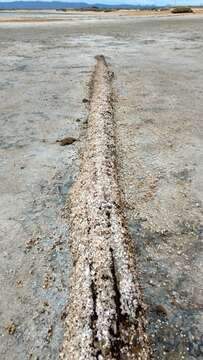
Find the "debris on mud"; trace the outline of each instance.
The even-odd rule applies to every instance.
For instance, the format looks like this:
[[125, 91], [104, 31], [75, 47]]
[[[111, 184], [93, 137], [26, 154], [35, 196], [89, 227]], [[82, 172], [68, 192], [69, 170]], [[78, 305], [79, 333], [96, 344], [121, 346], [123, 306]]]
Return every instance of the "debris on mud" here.
[[13, 335], [16, 331], [16, 324], [12, 321], [6, 325], [5, 328], [5, 329], [9, 335]]
[[22, 280], [19, 280], [16, 282], [16, 286], [20, 288], [21, 287], [23, 287], [23, 283]]
[[25, 247], [25, 252], [26, 252], [32, 249], [35, 245], [39, 244], [39, 239], [38, 237], [36, 238], [32, 238], [26, 242]]
[[46, 338], [47, 342], [50, 342], [53, 334], [53, 325], [50, 325], [47, 332], [47, 337]]
[[52, 283], [53, 279], [51, 275], [46, 274], [44, 279], [42, 287], [43, 289], [47, 289], [52, 286]]

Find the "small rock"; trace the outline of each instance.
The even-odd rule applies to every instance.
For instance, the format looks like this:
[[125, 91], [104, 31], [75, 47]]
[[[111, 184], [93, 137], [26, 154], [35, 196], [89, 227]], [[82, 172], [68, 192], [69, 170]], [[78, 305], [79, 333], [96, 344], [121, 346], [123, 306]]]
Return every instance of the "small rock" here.
[[82, 102], [84, 103], [88, 103], [90, 101], [86, 98], [83, 98]]
[[162, 304], [158, 304], [156, 307], [156, 312], [165, 316], [168, 316], [169, 314], [168, 309]]
[[72, 137], [66, 137], [66, 138], [59, 140], [55, 141], [57, 142], [62, 146], [70, 145], [74, 143], [77, 139]]

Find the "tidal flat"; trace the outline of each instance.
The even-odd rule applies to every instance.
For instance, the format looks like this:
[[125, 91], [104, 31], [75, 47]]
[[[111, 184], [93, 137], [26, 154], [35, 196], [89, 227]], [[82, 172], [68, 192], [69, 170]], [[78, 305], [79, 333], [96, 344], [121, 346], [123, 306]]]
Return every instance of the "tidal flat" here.
[[[201, 360], [203, 355], [201, 334], [203, 329], [202, 311], [202, 251], [203, 149], [202, 145], [203, 83], [203, 14], [176, 15], [166, 14], [149, 14], [141, 17], [131, 12], [93, 13], [41, 11], [35, 12], [0, 12], [0, 42], [1, 46], [0, 71], [0, 252], [0, 357], [7, 360], [48, 359], [57, 360], [63, 341], [69, 278], [72, 266], [68, 245], [69, 232], [67, 219], [63, 216], [64, 207], [69, 198], [69, 192], [78, 175], [86, 145], [86, 135], [88, 107], [88, 85], [97, 54], [103, 54], [113, 72], [114, 108], [118, 179], [130, 235], [134, 244], [137, 268], [145, 302], [147, 306], [147, 332], [153, 359], [168, 360]], [[68, 137], [75, 140], [62, 147], [59, 142]]]

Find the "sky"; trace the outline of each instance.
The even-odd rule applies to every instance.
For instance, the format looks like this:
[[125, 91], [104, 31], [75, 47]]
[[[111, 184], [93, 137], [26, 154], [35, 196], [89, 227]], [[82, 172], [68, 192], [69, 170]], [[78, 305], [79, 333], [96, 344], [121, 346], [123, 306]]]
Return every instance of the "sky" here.
[[[159, 5], [172, 4], [176, 2], [176, 4], [180, 4], [197, 5], [203, 4], [203, 0], [140, 0], [141, 1], [137, 0], [73, 0], [74, 3], [75, 2], [79, 2], [79, 1], [83, 2], [83, 1], [91, 4], [96, 2], [106, 4], [130, 4], [137, 5], [135, 4], [143, 5], [152, 4]], [[62, 1], [67, 1], [68, 3], [68, 0], [59, 0]], [[72, 3], [72, 0], [70, 0], [71, 1]]]
[[[169, 4], [174, 5], [172, 4], [181, 5], [203, 5], [203, 0], [56, 0], [56, 1], [76, 3], [79, 2], [85, 2], [91, 4], [99, 3], [106, 4], [128, 4], [137, 5], [135, 4], [144, 5], [151, 5], [151, 4], [159, 6], [163, 6]], [[2, 2], [6, 2], [19, 1], [17, 0], [0, 0], [0, 4]], [[42, 1], [53, 1], [51, 0], [39, 0]], [[38, 1], [36, 0], [26, 0], [29, 1]]]

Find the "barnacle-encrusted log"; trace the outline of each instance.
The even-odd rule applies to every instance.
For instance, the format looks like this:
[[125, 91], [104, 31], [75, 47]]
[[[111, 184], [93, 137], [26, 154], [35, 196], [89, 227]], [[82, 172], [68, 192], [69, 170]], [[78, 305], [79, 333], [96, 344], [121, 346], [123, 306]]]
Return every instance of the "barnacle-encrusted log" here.
[[97, 56], [97, 63], [92, 77], [90, 105], [88, 121], [88, 127], [87, 144], [80, 173], [78, 178], [72, 189], [69, 206], [70, 212], [70, 248], [73, 261], [73, 268], [70, 283], [70, 294], [65, 337], [61, 354], [61, 359], [72, 360], [118, 359], [129, 360], [139, 359], [144, 360], [149, 359], [149, 354], [147, 340], [144, 329], [145, 325], [144, 312], [144, 306], [142, 302], [135, 265], [134, 249], [125, 224], [116, 172], [116, 154], [114, 134], [114, 126], [111, 81], [112, 76], [103, 56]]

